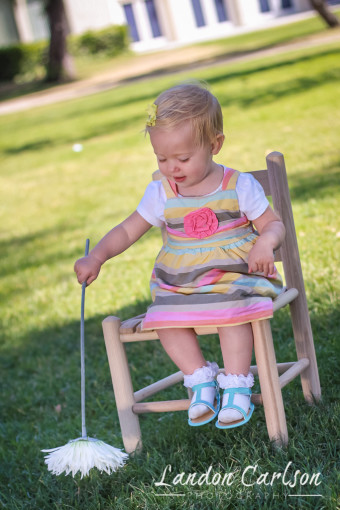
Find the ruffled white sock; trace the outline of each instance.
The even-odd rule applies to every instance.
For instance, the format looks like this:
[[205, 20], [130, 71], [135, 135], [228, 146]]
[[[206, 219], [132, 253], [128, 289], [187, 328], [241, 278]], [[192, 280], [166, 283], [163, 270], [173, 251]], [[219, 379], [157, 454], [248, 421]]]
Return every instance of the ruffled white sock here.
[[[250, 373], [246, 376], [242, 374], [240, 375], [229, 374], [225, 375], [221, 373], [218, 375], [217, 380], [220, 388], [224, 389], [241, 387], [250, 388], [254, 385], [254, 379], [253, 374], [249, 372]], [[226, 409], [219, 412], [218, 419], [220, 422], [227, 423], [242, 419], [245, 417], [236, 409]], [[233, 403], [243, 409], [247, 415], [250, 405], [250, 396], [242, 394], [235, 393]], [[223, 395], [223, 398], [221, 408], [228, 403], [229, 395], [228, 393]]]
[[[197, 369], [192, 374], [188, 375], [184, 375], [184, 386], [191, 388], [197, 384], [208, 382], [212, 382], [215, 378], [218, 372], [219, 368], [217, 363], [207, 361], [207, 365]], [[215, 400], [216, 390], [214, 387], [201, 388], [201, 399], [205, 400], [213, 405]], [[199, 404], [192, 407], [189, 411], [189, 418], [194, 419], [199, 417], [206, 413], [208, 408], [203, 404]], [[191, 402], [192, 403], [196, 402], [197, 393], [195, 390]]]

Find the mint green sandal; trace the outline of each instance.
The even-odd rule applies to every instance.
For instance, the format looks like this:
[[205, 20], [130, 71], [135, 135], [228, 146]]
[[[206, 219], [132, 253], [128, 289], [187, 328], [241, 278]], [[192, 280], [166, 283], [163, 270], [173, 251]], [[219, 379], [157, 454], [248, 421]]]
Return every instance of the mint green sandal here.
[[[192, 389], [193, 392], [197, 391], [196, 401], [190, 405], [189, 410], [194, 406], [204, 404], [208, 409], [206, 413], [196, 418], [192, 419], [188, 418], [188, 424], [191, 426], [200, 426], [206, 424], [210, 422], [216, 418], [219, 412], [220, 408], [220, 396], [218, 390], [218, 385], [216, 380], [199, 384], [193, 386]], [[202, 388], [208, 387], [213, 385], [216, 389], [216, 395], [215, 400], [213, 405], [207, 401], [201, 399], [201, 392]]]
[[242, 387], [243, 388], [230, 388], [224, 389], [223, 394], [229, 394], [228, 403], [222, 407], [221, 410], [228, 409], [233, 409], [238, 411], [242, 414], [243, 418], [239, 420], [233, 422], [225, 423], [221, 422], [218, 420], [215, 424], [217, 428], [224, 429], [228, 429], [237, 427], [243, 425], [249, 421], [253, 413], [254, 408], [254, 404], [250, 401], [250, 406], [249, 410], [247, 414], [245, 412], [242, 408], [238, 406], [233, 403], [235, 394], [245, 394], [251, 396], [252, 393], [250, 388], [246, 388]]

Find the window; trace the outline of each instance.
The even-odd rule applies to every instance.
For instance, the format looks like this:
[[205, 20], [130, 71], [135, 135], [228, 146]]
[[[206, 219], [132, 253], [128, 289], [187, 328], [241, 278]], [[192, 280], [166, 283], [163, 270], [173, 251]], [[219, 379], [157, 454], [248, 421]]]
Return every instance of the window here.
[[224, 2], [224, 0], [215, 0], [215, 4], [218, 18], [219, 22], [223, 22], [228, 20], [228, 17]]
[[159, 37], [162, 35], [159, 24], [156, 10], [154, 2], [154, 0], [145, 0], [147, 11], [150, 22], [153, 37]]
[[129, 26], [130, 35], [132, 39], [134, 42], [138, 42], [140, 40], [137, 28], [133, 11], [132, 3], [128, 3], [123, 5], [124, 10], [126, 19]]
[[197, 27], [201, 27], [206, 25], [203, 14], [200, 0], [192, 0], [192, 4], [194, 12], [196, 23]]
[[282, 9], [291, 8], [292, 6], [292, 1], [290, 0], [281, 0], [281, 7]]
[[268, 1], [269, 0], [259, 0], [260, 8], [261, 12], [268, 12], [270, 11], [270, 7]]

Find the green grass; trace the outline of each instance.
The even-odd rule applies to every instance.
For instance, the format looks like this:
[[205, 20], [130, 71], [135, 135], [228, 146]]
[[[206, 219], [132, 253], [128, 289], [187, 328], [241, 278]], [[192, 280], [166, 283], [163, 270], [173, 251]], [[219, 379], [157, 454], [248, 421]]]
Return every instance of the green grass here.
[[[336, 509], [338, 492], [336, 439], [339, 429], [338, 374], [340, 313], [339, 243], [340, 239], [339, 133], [340, 129], [339, 50], [336, 43], [259, 60], [215, 67], [196, 73], [182, 73], [132, 84], [90, 97], [3, 117], [0, 128], [1, 170], [1, 288], [1, 386], [0, 507], [11, 509], [131, 509], [314, 508]], [[298, 379], [283, 390], [290, 441], [286, 450], [274, 451], [268, 440], [262, 407], [257, 408], [248, 426], [222, 433], [212, 425], [195, 430], [187, 426], [185, 412], [142, 416], [143, 453], [130, 458], [125, 468], [110, 476], [93, 471], [88, 479], [52, 476], [47, 470], [40, 449], [59, 446], [80, 435], [79, 317], [80, 313], [80, 288], [73, 273], [73, 263], [83, 252], [86, 237], [94, 245], [106, 231], [134, 210], [155, 167], [154, 155], [142, 132], [146, 107], [162, 89], [191, 76], [206, 80], [223, 105], [226, 141], [218, 160], [241, 170], [264, 168], [265, 153], [277, 149], [285, 154], [323, 394], [323, 403], [311, 408], [304, 401]], [[87, 410], [88, 433], [118, 447], [123, 447], [101, 329], [101, 320], [110, 313], [125, 318], [143, 311], [149, 302], [148, 280], [160, 242], [159, 233], [154, 229], [123, 255], [105, 265], [97, 282], [86, 290]], [[135, 389], [176, 370], [157, 342], [127, 345]], [[280, 483], [245, 486], [239, 478], [247, 466], [258, 465], [257, 474], [283, 472], [290, 461], [289, 481], [296, 469], [310, 475], [320, 472], [321, 484], [290, 487]], [[173, 471], [166, 479], [169, 484], [180, 472], [204, 474], [212, 465], [212, 474], [238, 471], [232, 486], [213, 485], [156, 487], [168, 463]], [[294, 359], [294, 348], [287, 310], [282, 311], [272, 320], [278, 361]], [[207, 359], [222, 361], [216, 337], [201, 340]], [[186, 394], [180, 385], [162, 394], [181, 399]], [[73, 153], [72, 144], [83, 143], [83, 153]], [[296, 494], [319, 494], [323, 497], [292, 497]], [[160, 496], [168, 492], [185, 496]], [[252, 484], [256, 477], [244, 480]]]
[[[172, 50], [167, 50], [167, 54], [176, 56], [191, 49], [193, 54], [187, 59], [187, 63], [175, 65], [176, 69], [185, 69], [189, 63], [194, 66], [206, 61], [210, 63], [231, 57], [242, 55], [265, 49], [274, 48], [280, 45], [298, 42], [305, 40], [311, 40], [315, 37], [327, 36], [331, 33], [323, 21], [317, 14], [312, 17], [284, 25], [223, 38]], [[89, 78], [102, 73], [107, 74], [128, 67], [133, 68], [137, 65], [147, 70], [151, 54], [134, 54], [131, 50], [123, 54], [112, 58], [104, 55], [74, 57], [74, 63], [78, 80]], [[0, 101], [59, 86], [45, 83], [42, 79], [29, 80], [25, 77], [18, 77], [15, 84], [7, 83], [0, 84]], [[162, 52], [153, 52], [152, 57], [160, 62], [158, 73], [165, 73], [164, 61]], [[42, 76], [43, 70], [40, 65], [35, 73], [31, 73], [31, 76]], [[201, 48], [210, 50], [208, 54], [202, 54]], [[340, 10], [335, 10], [336, 15], [340, 16]], [[337, 29], [332, 32], [337, 33]]]

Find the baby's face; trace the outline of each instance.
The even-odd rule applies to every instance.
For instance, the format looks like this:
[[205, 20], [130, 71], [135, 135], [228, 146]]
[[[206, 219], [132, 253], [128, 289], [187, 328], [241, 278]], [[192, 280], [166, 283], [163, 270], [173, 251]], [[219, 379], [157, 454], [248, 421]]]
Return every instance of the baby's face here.
[[179, 193], [187, 196], [191, 195], [193, 196], [207, 193], [207, 185], [212, 181], [211, 177], [217, 165], [213, 162], [212, 157], [214, 153], [213, 144], [207, 143], [202, 146], [197, 146], [194, 142], [191, 123], [187, 121], [170, 130], [158, 128], [152, 129], [150, 133], [150, 139], [159, 165], [159, 169], [166, 178], [176, 183]]

